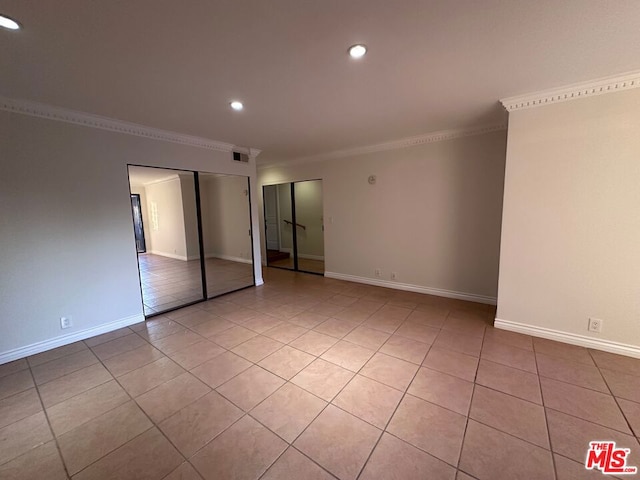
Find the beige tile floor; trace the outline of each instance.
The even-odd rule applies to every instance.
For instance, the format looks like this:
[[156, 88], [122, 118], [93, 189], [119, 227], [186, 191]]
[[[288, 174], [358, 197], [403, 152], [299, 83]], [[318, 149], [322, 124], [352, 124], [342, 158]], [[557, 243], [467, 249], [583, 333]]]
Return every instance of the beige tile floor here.
[[[139, 268], [145, 314], [149, 315], [158, 313], [202, 299], [202, 280], [200, 260], [183, 261], [148, 253], [138, 255]], [[206, 258], [205, 263], [205, 268], [207, 283], [207, 294], [209, 298], [240, 289], [254, 284], [252, 264], [248, 264], [215, 258]]]
[[631, 450], [629, 465], [640, 465], [640, 360], [492, 329], [493, 308], [482, 305], [355, 284], [274, 269], [265, 270], [266, 284], [173, 312], [150, 321], [0, 366], [0, 478], [5, 479], [367, 479], [586, 479], [606, 477], [582, 467], [589, 440], [612, 440]]

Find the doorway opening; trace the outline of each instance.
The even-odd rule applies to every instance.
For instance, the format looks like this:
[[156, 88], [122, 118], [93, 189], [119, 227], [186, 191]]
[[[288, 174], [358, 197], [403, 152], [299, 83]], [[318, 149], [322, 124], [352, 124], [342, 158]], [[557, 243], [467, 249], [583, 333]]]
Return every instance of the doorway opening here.
[[324, 235], [322, 181], [318, 180], [303, 181], [263, 186], [265, 229], [267, 256], [267, 266], [323, 275], [325, 270], [324, 257]]
[[249, 177], [130, 165], [128, 168], [133, 222], [144, 311], [147, 317], [179, 308], [227, 293], [255, 285], [254, 275], [249, 187]]

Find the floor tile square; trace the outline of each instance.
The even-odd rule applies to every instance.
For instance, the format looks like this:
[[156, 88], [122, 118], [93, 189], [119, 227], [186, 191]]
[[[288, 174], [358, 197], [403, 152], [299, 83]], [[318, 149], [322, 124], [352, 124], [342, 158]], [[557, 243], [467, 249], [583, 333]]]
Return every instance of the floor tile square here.
[[32, 368], [33, 376], [37, 385], [41, 385], [50, 381], [99, 362], [98, 358], [89, 350], [82, 350], [77, 352], [46, 363], [41, 364]]
[[63, 458], [70, 474], [74, 475], [86, 467], [145, 431], [153, 425], [135, 403], [130, 401], [60, 436], [58, 441]]
[[631, 433], [627, 423], [613, 397], [610, 395], [542, 377], [540, 379], [545, 407], [554, 409], [625, 433]]
[[324, 470], [293, 447], [289, 447], [285, 452], [269, 469], [261, 478], [261, 480], [278, 480], [293, 479], [316, 480], [334, 480], [334, 477]]
[[408, 393], [415, 396], [448, 409], [465, 416], [468, 414], [469, 409], [473, 392], [473, 383], [467, 381], [453, 376], [423, 367], [419, 370], [409, 388]]
[[267, 337], [261, 335], [253, 338], [233, 348], [231, 351], [252, 362], [256, 363], [281, 348], [284, 344]]
[[280, 349], [259, 362], [259, 365], [269, 371], [283, 378], [288, 380], [298, 373], [313, 361], [317, 357], [296, 349], [286, 345]]
[[449, 465], [403, 441], [391, 435], [384, 433], [359, 478], [361, 480], [374, 480], [405, 479], [454, 480], [457, 471]]
[[546, 409], [548, 425], [552, 448], [554, 452], [584, 464], [586, 452], [590, 441], [601, 438], [615, 441], [618, 448], [630, 448], [632, 452], [637, 451], [640, 447], [637, 440], [631, 436], [554, 410]]
[[100, 364], [95, 364], [49, 382], [39, 387], [39, 391], [43, 404], [47, 408], [113, 379], [110, 373]]
[[326, 401], [331, 401], [348, 382], [354, 376], [353, 372], [321, 359], [317, 359], [290, 380], [292, 383], [318, 396]]
[[191, 331], [187, 330], [185, 331], [179, 332], [163, 338], [151, 342], [154, 347], [161, 351], [166, 355], [179, 351], [203, 340], [203, 337]]
[[632, 429], [635, 436], [640, 438], [640, 403], [633, 402], [620, 398], [617, 401], [624, 415]]
[[0, 465], [5, 463], [28, 452], [36, 447], [53, 439], [53, 436], [47, 422], [44, 412], [39, 412], [22, 419], [0, 429]]
[[555, 474], [551, 452], [474, 421], [470, 419], [465, 438], [459, 468], [481, 479], [495, 479], [500, 478], [529, 480], [527, 479], [546, 480], [555, 480]]
[[330, 318], [313, 329], [314, 331], [337, 338], [337, 339], [341, 339], [358, 326], [358, 323], [335, 319], [336, 318]]
[[329, 319], [329, 316], [321, 315], [317, 313], [313, 313], [309, 311], [305, 311], [289, 319], [288, 322], [306, 329], [311, 329], [324, 322]]
[[284, 322], [279, 325], [264, 332], [263, 335], [285, 344], [289, 343], [302, 335], [308, 331], [308, 329], [286, 322]]
[[252, 364], [245, 359], [231, 352], [225, 352], [191, 370], [191, 373], [211, 387], [215, 388], [233, 378], [233, 377], [249, 368]]
[[210, 388], [195, 377], [189, 373], [184, 373], [156, 387], [136, 398], [138, 404], [152, 420], [156, 424], [209, 392]]
[[539, 379], [537, 375], [485, 360], [480, 360], [479, 366], [476, 378], [476, 383], [538, 404], [542, 404], [542, 398], [539, 383]]
[[339, 341], [336, 338], [311, 330], [289, 344], [291, 346], [316, 356], [320, 356], [333, 345]]
[[381, 429], [384, 429], [400, 401], [402, 397], [402, 392], [360, 375], [356, 375], [343, 389], [331, 403], [335, 405], [357, 417]]
[[277, 376], [258, 366], [254, 365], [219, 387], [215, 390], [239, 407], [246, 411], [250, 410], [274, 392], [284, 384], [284, 380]]
[[226, 350], [212, 342], [207, 340], [202, 340], [183, 349], [176, 351], [168, 356], [186, 370], [190, 370], [203, 363], [225, 352]]
[[172, 379], [185, 372], [180, 366], [167, 357], [163, 357], [138, 369], [121, 376], [118, 380], [121, 385], [132, 397], [136, 397], [167, 381]]
[[622, 398], [640, 403], [640, 381], [638, 377], [617, 371], [602, 369], [600, 370], [605, 379], [607, 384], [614, 396]]
[[581, 364], [557, 357], [552, 357], [542, 354], [537, 354], [536, 356], [539, 375], [583, 387], [599, 391], [605, 393], [610, 393], [602, 377], [598, 368], [591, 365]]
[[189, 458], [219, 434], [243, 416], [242, 411], [215, 391], [214, 390], [176, 413], [159, 424], [160, 428], [185, 457]]
[[447, 350], [443, 350], [432, 346], [422, 365], [444, 373], [450, 374], [469, 381], [474, 381], [478, 364], [478, 358], [471, 356]]
[[147, 344], [147, 342], [139, 336], [133, 332], [125, 336], [97, 345], [92, 348], [93, 352], [99, 359], [103, 361], [114, 356], [133, 350]]
[[344, 341], [339, 341], [320, 357], [324, 359], [349, 370], [356, 372], [361, 369], [364, 365], [373, 355], [375, 351]]
[[365, 327], [361, 326], [357, 327], [344, 337], [344, 340], [372, 350], [378, 350], [390, 336], [390, 334]]
[[407, 389], [419, 367], [415, 364], [381, 353], [376, 353], [366, 364], [359, 373], [365, 376], [402, 391]]
[[245, 416], [206, 446], [191, 459], [192, 464], [205, 480], [233, 479], [238, 480], [256, 480], [274, 462], [287, 447], [286, 443], [249, 416]]
[[417, 447], [452, 465], [456, 465], [460, 454], [466, 423], [466, 417], [420, 399], [406, 394], [387, 428], [388, 432]]
[[480, 356], [483, 340], [482, 338], [463, 334], [455, 331], [441, 330], [433, 345], [435, 348], [443, 349], [478, 357]]
[[250, 414], [260, 422], [285, 440], [290, 443], [309, 425], [327, 404], [326, 402], [291, 383], [287, 383], [253, 409]]
[[480, 386], [476, 386], [469, 416], [477, 421], [537, 445], [546, 449], [550, 448], [548, 438], [545, 413], [542, 406], [499, 392]]
[[432, 344], [440, 332], [439, 329], [409, 321], [405, 321], [393, 334], [428, 344]]
[[75, 476], [73, 480], [93, 480], [122, 479], [163, 478], [183, 462], [183, 458], [162, 434], [155, 427], [128, 442], [90, 466]]
[[420, 365], [424, 359], [430, 347], [428, 344], [427, 344], [396, 335], [392, 335], [379, 350], [379, 352], [414, 363]]
[[333, 406], [329, 405], [312, 423], [295, 442], [294, 446], [342, 480], [355, 480], [380, 436], [381, 431], [365, 422]]
[[217, 333], [209, 337], [210, 340], [227, 349], [233, 348], [258, 335], [258, 333], [252, 330], [250, 330], [242, 326], [233, 326], [233, 327], [223, 331], [224, 332]]
[[46, 480], [67, 480], [67, 476], [55, 442], [51, 441], [30, 450], [26, 453], [4, 464], [0, 465], [0, 477], [4, 480], [24, 480], [37, 479], [46, 471]]
[[588, 365], [595, 365], [587, 349], [582, 347], [554, 341], [542, 338], [534, 337], [533, 339], [535, 354], [543, 354], [560, 358]]
[[0, 399], [6, 398], [29, 389], [35, 387], [30, 370], [23, 370], [12, 373], [0, 378]]
[[55, 405], [47, 409], [47, 413], [52, 429], [57, 437], [129, 401], [130, 397], [114, 379], [105, 383], [62, 402]]
[[533, 373], [537, 375], [537, 371], [534, 353], [523, 349], [506, 344], [487, 340], [483, 345], [481, 356], [483, 359]]
[[0, 400], [0, 428], [2, 428], [24, 418], [28, 417], [42, 411], [40, 399], [35, 388], [31, 388], [22, 392]]
[[137, 369], [164, 357], [164, 354], [148, 343], [138, 348], [112, 357], [103, 361], [104, 366], [108, 369], [113, 376], [118, 377]]

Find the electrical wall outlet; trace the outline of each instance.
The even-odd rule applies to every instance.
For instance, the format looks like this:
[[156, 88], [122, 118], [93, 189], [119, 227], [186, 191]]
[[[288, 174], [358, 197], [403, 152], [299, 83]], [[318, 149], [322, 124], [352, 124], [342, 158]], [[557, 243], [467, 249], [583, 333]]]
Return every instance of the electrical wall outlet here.
[[589, 322], [588, 329], [591, 332], [597, 333], [601, 333], [602, 332], [602, 328], [603, 320], [598, 319], [594, 318], [589, 318]]
[[68, 317], [60, 317], [60, 324], [62, 329], [66, 329], [72, 327], [73, 325], [72, 319], [69, 315]]
[[375, 269], [375, 276], [377, 277], [381, 277], [382, 275], [382, 270], [378, 268], [379, 269]]
[[391, 272], [391, 278], [392, 280], [396, 280], [398, 279], [398, 275], [397, 272]]

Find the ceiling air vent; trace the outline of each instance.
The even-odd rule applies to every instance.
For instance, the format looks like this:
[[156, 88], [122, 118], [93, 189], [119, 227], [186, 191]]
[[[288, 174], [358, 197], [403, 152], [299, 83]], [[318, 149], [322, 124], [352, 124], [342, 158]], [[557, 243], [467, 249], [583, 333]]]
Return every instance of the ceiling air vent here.
[[233, 154], [232, 159], [237, 162], [249, 163], [249, 157], [247, 154], [233, 151]]

